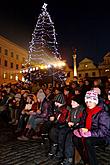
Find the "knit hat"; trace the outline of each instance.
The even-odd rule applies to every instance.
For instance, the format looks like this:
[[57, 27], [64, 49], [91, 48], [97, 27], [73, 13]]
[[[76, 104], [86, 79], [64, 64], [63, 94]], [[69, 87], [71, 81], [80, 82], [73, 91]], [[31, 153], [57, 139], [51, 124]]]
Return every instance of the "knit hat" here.
[[99, 87], [94, 87], [93, 90], [99, 95], [101, 95], [101, 91]]
[[20, 99], [21, 98], [21, 94], [17, 93], [15, 96], [15, 98], [19, 98]]
[[59, 103], [64, 104], [66, 103], [64, 96], [62, 93], [59, 93], [59, 94], [55, 96], [54, 101]]
[[74, 95], [76, 96], [71, 99], [79, 104], [79, 105], [84, 104], [84, 100], [80, 94], [78, 95]]
[[89, 90], [91, 91], [87, 91], [85, 97], [85, 103], [89, 101], [93, 102], [97, 104], [98, 104], [98, 96], [97, 92], [93, 91], [95, 90]]

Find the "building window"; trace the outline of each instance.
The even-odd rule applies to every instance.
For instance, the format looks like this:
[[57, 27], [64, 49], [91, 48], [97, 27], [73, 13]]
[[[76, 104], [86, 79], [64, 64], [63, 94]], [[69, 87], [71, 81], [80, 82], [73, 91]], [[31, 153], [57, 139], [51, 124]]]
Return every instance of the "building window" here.
[[94, 72], [92, 72], [92, 76], [95, 76], [97, 74]]
[[87, 68], [88, 66], [86, 63], [85, 67]]
[[12, 80], [14, 76], [12, 75], [14, 74], [10, 74], [10, 79]]
[[16, 75], [15, 78], [16, 81], [18, 81], [18, 75]]
[[7, 73], [4, 73], [3, 76], [4, 79], [8, 78], [7, 77]]
[[88, 77], [88, 73], [85, 73], [85, 77]]
[[16, 59], [18, 60], [19, 59], [19, 55], [17, 53], [16, 55]]
[[9, 50], [5, 49], [5, 55], [8, 55], [8, 51]]
[[2, 51], [2, 47], [0, 47], [0, 54]]
[[6, 66], [7, 68], [8, 64], [7, 60], [6, 59], [4, 62], [4, 66]]
[[16, 65], [16, 69], [19, 69], [19, 65], [17, 63]]
[[14, 53], [12, 51], [11, 53], [11, 57], [14, 57]]
[[81, 77], [81, 74], [79, 74], [79, 77]]
[[11, 68], [13, 68], [13, 63], [11, 63]]

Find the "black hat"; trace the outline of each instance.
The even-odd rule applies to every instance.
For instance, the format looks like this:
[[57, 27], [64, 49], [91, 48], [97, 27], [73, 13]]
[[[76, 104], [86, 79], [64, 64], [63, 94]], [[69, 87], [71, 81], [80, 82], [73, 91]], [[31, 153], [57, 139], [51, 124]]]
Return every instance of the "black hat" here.
[[66, 103], [64, 96], [61, 92], [60, 94], [56, 95], [54, 99], [54, 101], [59, 103], [64, 104]]
[[81, 95], [74, 95], [76, 96], [71, 99], [79, 104], [79, 105], [84, 104], [84, 100]]

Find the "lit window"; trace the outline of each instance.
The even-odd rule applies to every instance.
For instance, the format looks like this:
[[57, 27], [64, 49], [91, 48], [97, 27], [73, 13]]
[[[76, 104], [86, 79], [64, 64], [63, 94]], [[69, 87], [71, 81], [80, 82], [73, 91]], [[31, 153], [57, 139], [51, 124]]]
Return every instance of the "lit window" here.
[[7, 74], [5, 72], [3, 75], [4, 80], [5, 79], [7, 78]]
[[105, 69], [105, 72], [109, 72], [109, 69]]
[[18, 81], [18, 75], [16, 75], [15, 78], [16, 81]]
[[13, 74], [11, 74], [10, 77], [10, 79], [13, 79]]
[[87, 68], [88, 66], [86, 63], [85, 67]]

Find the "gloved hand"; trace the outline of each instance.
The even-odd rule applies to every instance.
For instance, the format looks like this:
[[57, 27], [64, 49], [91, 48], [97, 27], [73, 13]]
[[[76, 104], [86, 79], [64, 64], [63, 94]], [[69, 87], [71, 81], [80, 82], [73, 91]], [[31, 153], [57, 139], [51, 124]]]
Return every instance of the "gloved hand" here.
[[91, 136], [91, 132], [89, 131], [83, 131], [83, 129], [81, 127], [79, 130], [82, 137], [90, 137]]
[[80, 134], [79, 130], [77, 129], [73, 131], [74, 135], [80, 138], [82, 137]]

